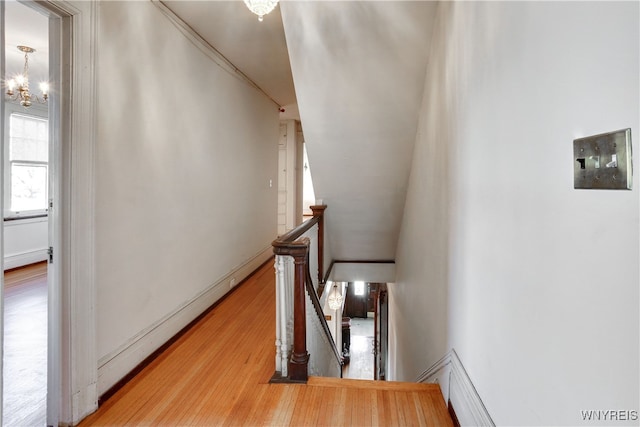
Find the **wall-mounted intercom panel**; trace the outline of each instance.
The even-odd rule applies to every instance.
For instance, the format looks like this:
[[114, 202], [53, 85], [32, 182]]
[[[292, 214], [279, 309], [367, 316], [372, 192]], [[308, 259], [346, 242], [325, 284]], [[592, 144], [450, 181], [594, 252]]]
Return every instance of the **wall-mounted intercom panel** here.
[[631, 128], [582, 138], [574, 139], [574, 189], [619, 189], [630, 190], [632, 186], [632, 163]]

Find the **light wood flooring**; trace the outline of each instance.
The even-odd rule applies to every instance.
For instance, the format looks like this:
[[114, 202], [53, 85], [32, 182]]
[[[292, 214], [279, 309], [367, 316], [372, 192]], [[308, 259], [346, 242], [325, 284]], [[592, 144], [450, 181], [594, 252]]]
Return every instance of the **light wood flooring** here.
[[4, 319], [3, 412], [3, 426], [46, 426], [47, 360], [47, 263], [44, 262], [5, 272], [4, 307]]
[[307, 384], [268, 384], [274, 370], [275, 346], [275, 290], [273, 265], [270, 261], [230, 295], [133, 379], [103, 404], [98, 411], [84, 420], [79, 426], [115, 426], [134, 425], [157, 426], [215, 426], [219, 425], [274, 426], [359, 426], [452, 425], [444, 401], [437, 385], [314, 378]]

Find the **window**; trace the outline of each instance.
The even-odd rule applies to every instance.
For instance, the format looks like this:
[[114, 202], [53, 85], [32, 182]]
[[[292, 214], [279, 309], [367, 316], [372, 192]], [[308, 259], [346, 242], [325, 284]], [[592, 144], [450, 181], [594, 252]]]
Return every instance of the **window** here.
[[355, 282], [354, 283], [354, 294], [357, 296], [361, 296], [365, 295], [365, 289], [364, 282], [362, 281], [357, 281]]
[[9, 136], [7, 188], [8, 192], [8, 208], [10, 216], [41, 211], [46, 211], [48, 198], [48, 119], [17, 113], [11, 113], [9, 117]]

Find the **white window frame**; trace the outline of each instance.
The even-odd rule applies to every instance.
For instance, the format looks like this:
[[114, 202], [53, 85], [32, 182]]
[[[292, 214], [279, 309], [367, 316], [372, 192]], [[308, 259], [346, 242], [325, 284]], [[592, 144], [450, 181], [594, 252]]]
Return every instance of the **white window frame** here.
[[[10, 102], [5, 102], [5, 131], [4, 139], [5, 143], [3, 148], [4, 152], [4, 219], [14, 219], [35, 217], [48, 215], [48, 209], [27, 210], [15, 212], [11, 210], [11, 167], [13, 163], [20, 164], [43, 165], [47, 165], [47, 175], [49, 175], [49, 166], [50, 160], [47, 162], [36, 161], [10, 160], [10, 119], [12, 114], [15, 114], [49, 121], [47, 108], [39, 105], [33, 105], [27, 109], [17, 104]], [[49, 197], [48, 192], [48, 181], [47, 184], [47, 198]]]

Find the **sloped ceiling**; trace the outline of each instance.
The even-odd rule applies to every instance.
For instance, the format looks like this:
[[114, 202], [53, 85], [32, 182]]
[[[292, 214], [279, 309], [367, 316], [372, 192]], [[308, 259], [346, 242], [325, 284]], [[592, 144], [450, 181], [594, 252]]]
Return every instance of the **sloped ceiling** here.
[[420, 105], [422, 97], [428, 51], [437, 1], [284, 1], [260, 23], [241, 1], [179, 1], [162, 2], [197, 32], [281, 105], [292, 105], [291, 111], [299, 111], [305, 137], [316, 197], [328, 204], [327, 221], [333, 258], [343, 260], [394, 260], [402, 216]]
[[243, 1], [203, 1], [176, 0], [161, 2], [167, 7], [253, 81], [280, 106], [295, 104], [296, 98], [279, 7], [275, 8], [269, 15], [265, 16], [263, 22], [258, 22], [258, 17], [249, 11]]
[[327, 204], [327, 226], [334, 260], [394, 260], [401, 221], [423, 90], [430, 38], [437, 2], [365, 1], [314, 1], [300, 2], [284, 1], [281, 6], [285, 33], [316, 196]]

